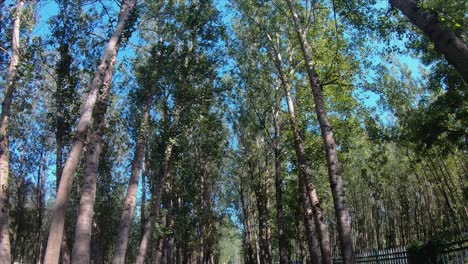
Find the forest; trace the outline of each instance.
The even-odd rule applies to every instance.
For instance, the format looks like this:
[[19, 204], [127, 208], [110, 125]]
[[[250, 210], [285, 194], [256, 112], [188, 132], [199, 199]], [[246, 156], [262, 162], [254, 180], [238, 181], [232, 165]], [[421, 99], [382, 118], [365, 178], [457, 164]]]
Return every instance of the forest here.
[[440, 245], [462, 241], [468, 263], [468, 6], [463, 0], [0, 0], [0, 149], [0, 264], [29, 263], [99, 264], [106, 263], [217, 264], [362, 263], [361, 253], [404, 247], [421, 259], [419, 263], [443, 263], [426, 256], [444, 251]]

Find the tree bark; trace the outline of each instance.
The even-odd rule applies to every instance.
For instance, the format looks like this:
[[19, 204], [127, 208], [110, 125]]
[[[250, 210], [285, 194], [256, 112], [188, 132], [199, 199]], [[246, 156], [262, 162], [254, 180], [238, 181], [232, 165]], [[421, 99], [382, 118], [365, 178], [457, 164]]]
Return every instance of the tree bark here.
[[134, 156], [132, 163], [131, 174], [129, 181], [129, 184], [124, 202], [124, 206], [123, 211], [119, 225], [117, 239], [115, 245], [112, 263], [115, 264], [121, 264], [125, 263], [125, 258], [128, 242], [131, 222], [134, 212], [136, 202], [136, 198], [139, 180], [141, 173], [141, 169], [146, 147], [146, 133], [152, 99], [148, 99], [146, 103], [143, 117], [141, 123], [140, 130]]
[[141, 197], [140, 216], [140, 228], [141, 238], [143, 237], [144, 233], [145, 226], [146, 220], [146, 207], [146, 178], [148, 178], [148, 175], [147, 175], [149, 167], [147, 163], [148, 161], [144, 156], [142, 166], [142, 180], [141, 178], [142, 184], [142, 193]]
[[[63, 170], [63, 151], [67, 141], [66, 139], [70, 136], [68, 130], [64, 124], [68, 122], [72, 123], [76, 120], [67, 120], [64, 116], [63, 111], [67, 111], [70, 105], [65, 102], [66, 101], [65, 94], [67, 89], [74, 89], [74, 87], [68, 87], [69, 85], [68, 81], [71, 77], [70, 69], [73, 59], [70, 54], [69, 43], [62, 41], [59, 47], [60, 60], [57, 64], [56, 69], [57, 76], [56, 81], [56, 90], [54, 94], [56, 109], [55, 131], [56, 149], [56, 169], [55, 173], [56, 179], [56, 192], [58, 189], [60, 180]], [[70, 253], [70, 249], [67, 242], [69, 234], [65, 232], [63, 236], [60, 250], [61, 254], [61, 262], [64, 264], [69, 264], [71, 260]], [[65, 34], [62, 30], [59, 34]]]
[[[160, 237], [158, 240], [156, 249], [155, 264], [160, 264], [162, 259], [163, 259], [163, 255], [165, 246], [164, 247], [165, 242], [165, 238], [164, 237]], [[166, 225], [166, 217], [164, 216], [162, 220], [162, 224], [160, 225]]]
[[317, 225], [318, 237], [322, 259], [322, 263], [327, 264], [331, 264], [332, 262], [329, 237], [328, 228], [323, 221], [323, 215], [319, 199], [316, 193], [315, 187], [311, 181], [311, 173], [307, 167], [304, 148], [301, 137], [300, 135], [296, 117], [294, 103], [291, 96], [291, 91], [290, 84], [283, 70], [283, 66], [281, 54], [276, 50], [274, 50], [273, 59], [285, 92], [287, 102], [289, 117], [289, 121], [293, 132], [294, 142], [294, 146], [297, 159], [299, 182], [303, 182], [306, 186], [307, 195], [312, 208], [314, 219]]
[[13, 95], [15, 89], [14, 84], [17, 72], [17, 68], [20, 60], [20, 52], [19, 48], [21, 19], [22, 11], [24, 5], [24, 1], [16, 0], [16, 12], [13, 24], [11, 47], [12, 51], [4, 91], [4, 96], [0, 118], [0, 201], [0, 264], [10, 264], [11, 260], [11, 254], [9, 232], [9, 197], [8, 190], [9, 168], [9, 142], [8, 138], [9, 130], [9, 119], [11, 112], [11, 106]]
[[[149, 216], [144, 228], [142, 239], [140, 243], [139, 252], [136, 261], [137, 264], [143, 264], [146, 258], [149, 245], [155, 226], [157, 218], [158, 218], [161, 201], [163, 186], [166, 182], [171, 170], [171, 164], [173, 148], [173, 144], [171, 140], [167, 140], [164, 155], [164, 159], [162, 162], [160, 177], [158, 177], [157, 182], [156, 193], [154, 196], [152, 203], [151, 215]], [[180, 109], [176, 108], [170, 130], [178, 125], [179, 120], [180, 116]], [[168, 114], [165, 114], [165, 119], [168, 119]]]
[[311, 204], [315, 222], [318, 227], [318, 238], [320, 246], [322, 259], [322, 263], [327, 264], [331, 264], [332, 261], [328, 228], [323, 220], [323, 214], [318, 196], [317, 196], [315, 187], [311, 181], [311, 173], [307, 167], [304, 148], [301, 137], [300, 136], [294, 109], [294, 105], [290, 93], [289, 83], [288, 85], [284, 85], [286, 94], [291, 126], [293, 131], [294, 141], [294, 145], [297, 159], [298, 167], [299, 181], [305, 184], [307, 195]]
[[468, 81], [468, 47], [461, 38], [454, 34], [451, 30], [441, 23], [437, 16], [434, 14], [423, 10], [418, 7], [415, 1], [411, 0], [389, 0], [389, 4], [393, 7], [399, 10], [409, 19], [411, 23], [418, 27], [431, 41], [434, 45], [439, 53], [443, 54], [448, 62], [461, 74], [466, 83]]
[[313, 221], [313, 214], [308, 198], [306, 186], [304, 182], [300, 180], [299, 187], [302, 202], [304, 217], [304, 222], [309, 251], [312, 264], [320, 264], [320, 253], [317, 245], [317, 241], [315, 235], [315, 227]]
[[291, 0], [286, 0], [291, 13], [293, 22], [301, 47], [307, 71], [307, 75], [312, 89], [317, 117], [319, 124], [325, 148], [330, 186], [333, 198], [335, 213], [337, 220], [337, 227], [343, 259], [345, 264], [352, 264], [356, 263], [352, 239], [351, 229], [351, 225], [345, 199], [345, 194], [340, 171], [338, 157], [333, 132], [327, 114], [324, 102], [322, 87], [318, 76], [312, 61], [311, 49], [306, 37], [307, 32], [302, 28], [301, 23]]
[[77, 264], [83, 264], [90, 263], [91, 248], [90, 247], [93, 221], [96, 192], [96, 188], [98, 177], [99, 160], [101, 151], [101, 147], [105, 124], [105, 115], [107, 108], [107, 95], [103, 95], [101, 94], [93, 115], [94, 117], [91, 136], [88, 146], [87, 154], [82, 182], [83, 182], [81, 197], [78, 212], [78, 217], [76, 225], [74, 243], [72, 253], [72, 263]]
[[264, 244], [266, 256], [266, 263], [273, 263], [272, 251], [271, 238], [271, 227], [269, 222], [270, 220], [270, 183], [271, 179], [270, 172], [268, 168], [269, 164], [270, 166], [268, 148], [265, 144], [265, 176], [264, 191], [263, 191], [265, 199], [265, 205], [264, 210], [265, 210], [264, 214], [265, 218], [265, 235]]
[[42, 162], [39, 167], [36, 181], [37, 183], [36, 197], [37, 203], [37, 212], [36, 233], [35, 246], [34, 263], [39, 263], [42, 257], [42, 248], [43, 228], [42, 230], [43, 218], [44, 205], [45, 203], [44, 198], [45, 188], [44, 190], [45, 183], [44, 185], [45, 179], [45, 169], [47, 161], [47, 157], [43, 157], [44, 149], [42, 149], [41, 152]]
[[76, 171], [85, 142], [87, 133], [91, 123], [92, 114], [97, 98], [99, 92], [109, 93], [114, 66], [117, 58], [118, 48], [122, 38], [122, 35], [127, 26], [128, 22], [136, 4], [136, 0], [126, 0], [122, 3], [117, 25], [106, 47], [103, 57], [96, 73], [90, 86], [90, 90], [85, 101], [75, 137], [61, 177], [56, 200], [52, 213], [52, 217], [44, 263], [49, 264], [53, 264], [58, 263], [60, 244], [63, 233], [65, 218], [65, 211], [69, 198], [74, 174]]
[[275, 135], [274, 149], [275, 161], [275, 191], [276, 199], [276, 214], [278, 229], [278, 240], [279, 256], [280, 264], [285, 264], [289, 263], [288, 253], [287, 248], [287, 237], [285, 231], [285, 227], [283, 205], [283, 192], [282, 188], [283, 184], [283, 178], [282, 157], [281, 134], [281, 129], [279, 121], [279, 100], [276, 100], [274, 123]]
[[151, 214], [146, 222], [142, 238], [139, 249], [139, 251], [136, 262], [138, 264], [143, 264], [146, 258], [147, 253], [149, 245], [155, 226], [157, 218], [158, 218], [162, 195], [163, 187], [170, 172], [170, 163], [172, 158], [172, 154], [173, 144], [169, 142], [168, 143], [165, 150], [165, 157], [162, 166], [162, 172], [158, 178], [157, 181], [156, 193], [154, 197]]
[[243, 240], [244, 254], [244, 258], [245, 264], [254, 264], [254, 252], [252, 242], [251, 234], [251, 230], [249, 220], [249, 214], [247, 206], [244, 195], [243, 184], [241, 181], [239, 192], [240, 199], [242, 212], [242, 218], [244, 230], [243, 231]]

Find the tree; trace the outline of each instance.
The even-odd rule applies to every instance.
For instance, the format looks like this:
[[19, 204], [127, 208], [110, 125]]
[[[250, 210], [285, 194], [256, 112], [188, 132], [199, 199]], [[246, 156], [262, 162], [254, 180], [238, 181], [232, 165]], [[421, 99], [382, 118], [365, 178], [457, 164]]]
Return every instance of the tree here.
[[15, 82], [17, 72], [17, 68], [20, 60], [20, 31], [22, 11], [25, 3], [19, 0], [16, 3], [15, 17], [13, 21], [13, 28], [11, 44], [11, 48], [12, 52], [10, 56], [10, 60], [4, 93], [4, 98], [2, 104], [2, 109], [0, 119], [0, 189], [0, 256], [0, 263], [11, 263], [11, 254], [9, 232], [9, 206], [8, 193], [9, 163], [9, 153], [8, 132], [9, 122]]
[[349, 219], [349, 214], [346, 206], [344, 189], [341, 176], [335, 141], [331, 125], [328, 119], [327, 112], [325, 108], [323, 93], [323, 85], [320, 80], [313, 64], [311, 49], [306, 36], [307, 28], [302, 25], [296, 12], [293, 4], [291, 0], [286, 0], [291, 13], [292, 19], [302, 50], [309, 80], [313, 95], [317, 117], [322, 135], [327, 159], [329, 179], [333, 197], [336, 217], [338, 226], [338, 232], [340, 239], [341, 252], [345, 263], [356, 263], [355, 259], [351, 231], [351, 225]]
[[462, 76], [467, 83], [468, 81], [468, 47], [463, 40], [441, 22], [437, 16], [421, 9], [417, 4], [417, 3], [411, 0], [388, 0], [391, 6], [398, 9], [433, 42], [438, 52], [442, 53], [450, 64], [455, 67]]
[[136, 197], [142, 164], [144, 159], [145, 147], [147, 143], [146, 139], [149, 115], [153, 99], [151, 94], [147, 94], [143, 112], [139, 127], [138, 139], [135, 148], [134, 156], [133, 158], [127, 193], [125, 197], [122, 215], [119, 225], [119, 230], [115, 244], [112, 262], [115, 263], [124, 263], [127, 247], [131, 221], [134, 213], [136, 201]]
[[122, 3], [118, 21], [116, 28], [106, 48], [100, 64], [91, 84], [89, 92], [87, 96], [83, 107], [83, 111], [80, 117], [72, 147], [64, 167], [57, 194], [57, 199], [54, 207], [51, 226], [49, 232], [49, 237], [45, 257], [45, 263], [58, 263], [60, 243], [63, 232], [65, 210], [68, 200], [74, 174], [78, 165], [79, 160], [84, 144], [88, 130], [91, 124], [92, 113], [96, 102], [98, 93], [108, 94], [110, 88], [113, 70], [117, 55], [118, 47], [122, 39], [123, 34], [126, 30], [134, 8], [136, 4], [136, 1], [129, 0]]

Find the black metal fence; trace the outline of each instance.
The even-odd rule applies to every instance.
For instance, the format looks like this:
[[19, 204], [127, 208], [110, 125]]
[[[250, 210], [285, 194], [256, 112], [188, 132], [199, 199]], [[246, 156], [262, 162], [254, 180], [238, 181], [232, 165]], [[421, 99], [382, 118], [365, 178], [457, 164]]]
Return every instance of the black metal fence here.
[[[372, 250], [355, 254], [357, 263], [384, 264], [405, 264], [410, 263], [407, 250], [405, 247], [396, 248], [377, 250]], [[436, 264], [468, 264], [468, 240], [463, 240], [442, 245], [442, 249], [437, 256]], [[334, 264], [339, 264], [344, 263], [341, 257], [336, 257], [332, 260]]]
[[[368, 251], [356, 254], [356, 259], [357, 263], [384, 264], [404, 264], [408, 263], [406, 248], [401, 247], [399, 248], [395, 248], [378, 250]], [[333, 259], [333, 263], [336, 264], [344, 263], [341, 257], [336, 257]]]
[[445, 245], [444, 249], [440, 255], [438, 259], [439, 264], [440, 263], [447, 264], [464, 264], [468, 263], [468, 240], [464, 240], [464, 241], [453, 242]]

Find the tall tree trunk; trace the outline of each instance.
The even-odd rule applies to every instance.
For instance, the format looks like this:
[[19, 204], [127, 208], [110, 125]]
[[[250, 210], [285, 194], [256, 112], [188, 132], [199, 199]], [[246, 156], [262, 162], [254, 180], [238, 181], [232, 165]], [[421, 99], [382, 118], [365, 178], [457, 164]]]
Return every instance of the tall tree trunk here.
[[280, 264], [285, 264], [289, 263], [289, 260], [287, 248], [287, 237], [285, 231], [285, 227], [283, 205], [283, 192], [282, 188], [283, 185], [282, 172], [283, 174], [282, 161], [281, 130], [281, 127], [279, 119], [279, 101], [280, 100], [276, 99], [276, 104], [274, 108], [274, 122], [275, 136], [274, 147], [275, 169], [275, 184], [276, 216], [278, 228], [278, 240], [279, 256]]
[[[163, 259], [163, 255], [165, 246], [164, 247], [165, 242], [165, 238], [164, 237], [160, 237], [158, 240], [156, 249], [155, 264], [160, 264], [162, 259]], [[162, 224], [160, 225], [166, 225], [166, 217], [164, 216], [162, 220]]]
[[[282, 166], [281, 147], [277, 145], [275, 147], [275, 172], [276, 206], [276, 215], [278, 226], [278, 231], [279, 254], [280, 264], [285, 264], [289, 263], [287, 248], [287, 238], [285, 230], [284, 213], [283, 209], [282, 186]], [[275, 127], [276, 131], [276, 135], [280, 133], [279, 127]]]
[[147, 164], [148, 160], [144, 157], [143, 159], [142, 168], [142, 193], [141, 197], [140, 216], [140, 227], [141, 237], [143, 237], [144, 233], [145, 226], [146, 220], [145, 208], [146, 206], [146, 178], [148, 178], [148, 175], [147, 175], [149, 167]]
[[411, 0], [389, 0], [389, 4], [393, 7], [399, 10], [416, 26], [429, 38], [436, 48], [439, 53], [443, 54], [449, 63], [457, 69], [467, 83], [468, 81], [468, 47], [461, 38], [456, 35], [448, 28], [443, 24], [440, 21], [435, 14], [420, 9], [415, 1]]
[[[69, 137], [69, 132], [64, 124], [67, 122], [73, 123], [76, 120], [66, 120], [63, 113], [70, 105], [66, 103], [66, 99], [64, 94], [67, 89], [70, 89], [68, 81], [71, 77], [70, 69], [73, 59], [70, 54], [69, 44], [62, 41], [59, 47], [60, 59], [56, 67], [57, 78], [56, 79], [56, 90], [54, 94], [54, 98], [56, 106], [55, 132], [56, 148], [56, 169], [55, 173], [56, 179], [56, 191], [58, 191], [60, 180], [63, 170], [63, 151], [67, 141], [65, 139]], [[69, 264], [71, 260], [70, 253], [70, 249], [67, 242], [68, 240], [68, 235], [66, 231], [63, 235], [60, 251], [61, 253], [61, 262], [64, 264]], [[65, 31], [61, 31], [62, 37]]]
[[243, 184], [241, 181], [239, 193], [242, 210], [242, 217], [244, 229], [243, 231], [244, 235], [244, 254], [245, 264], [254, 264], [254, 252], [252, 242], [251, 231], [249, 219], [249, 214], [246, 202], [245, 201], [244, 193], [243, 188]]
[[22, 232], [24, 227], [24, 216], [25, 212], [24, 208], [26, 196], [25, 186], [24, 185], [24, 180], [25, 182], [23, 171], [18, 176], [16, 181], [17, 195], [17, 204], [16, 208], [15, 219], [13, 227], [13, 232], [11, 240], [12, 247], [11, 252], [12, 263], [14, 264], [17, 253], [18, 240], [21, 240], [22, 236]]
[[68, 237], [64, 233], [60, 246], [60, 251], [61, 249], [60, 255], [60, 259], [61, 259], [60, 263], [63, 264], [70, 264], [71, 262], [71, 252], [69, 244]]
[[49, 264], [53, 264], [58, 263], [60, 247], [60, 243], [62, 238], [65, 219], [65, 211], [69, 198], [73, 180], [73, 176], [76, 171], [85, 142], [87, 133], [91, 123], [92, 114], [97, 98], [99, 92], [106, 92], [108, 95], [112, 79], [113, 69], [117, 58], [118, 48], [124, 31], [128, 25], [129, 20], [136, 4], [136, 0], [124, 0], [121, 6], [117, 25], [108, 43], [100, 64], [91, 84], [90, 89], [84, 104], [83, 109], [77, 128], [76, 134], [62, 174], [55, 204], [52, 213], [52, 217], [44, 263]]
[[11, 260], [11, 254], [9, 232], [9, 198], [8, 189], [9, 167], [9, 142], [8, 138], [9, 130], [9, 119], [11, 112], [11, 105], [14, 89], [15, 91], [14, 83], [20, 58], [19, 44], [20, 38], [20, 30], [22, 10], [24, 5], [24, 1], [16, 0], [16, 14], [13, 22], [13, 26], [11, 46], [12, 52], [10, 56], [10, 62], [7, 75], [6, 84], [4, 90], [4, 96], [0, 118], [0, 201], [0, 264], [10, 264]]
[[37, 183], [37, 193], [36, 191], [37, 206], [36, 235], [35, 246], [34, 263], [39, 263], [42, 257], [42, 231], [43, 217], [44, 203], [45, 203], [44, 199], [44, 195], [45, 191], [44, 189], [45, 173], [44, 173], [47, 160], [47, 156], [43, 157], [44, 151], [42, 148], [41, 152], [41, 156], [42, 162], [39, 167], [36, 181]]
[[76, 225], [74, 243], [72, 253], [72, 263], [77, 264], [83, 264], [90, 263], [91, 248], [90, 247], [93, 222], [95, 200], [96, 194], [96, 188], [98, 177], [99, 162], [101, 150], [101, 146], [105, 123], [105, 115], [107, 108], [107, 100], [108, 96], [105, 94], [100, 94], [93, 116], [94, 116], [92, 130], [88, 147], [82, 182], [81, 197], [78, 212], [78, 217]]
[[318, 233], [322, 259], [322, 263], [332, 263], [331, 254], [330, 243], [328, 231], [328, 228], [323, 220], [323, 214], [318, 196], [317, 196], [315, 187], [311, 181], [311, 173], [306, 163], [305, 153], [301, 137], [300, 136], [294, 109], [293, 102], [291, 97], [289, 88], [286, 88], [288, 107], [290, 114], [290, 121], [293, 128], [295, 150], [298, 164], [299, 181], [305, 183], [308, 197], [312, 208], [315, 221], [318, 226]]
[[321, 208], [319, 199], [316, 193], [315, 187], [312, 183], [311, 178], [311, 173], [306, 163], [305, 153], [297, 122], [294, 104], [291, 95], [291, 89], [290, 84], [283, 70], [283, 66], [281, 54], [276, 50], [274, 50], [273, 59], [283, 86], [286, 97], [289, 115], [289, 121], [293, 132], [294, 142], [294, 146], [297, 159], [299, 182], [305, 183], [308, 198], [311, 205], [315, 222], [317, 225], [318, 237], [322, 259], [322, 263], [327, 264], [333, 263], [332, 262], [328, 229], [323, 220], [323, 213]]
[[267, 263], [268, 259], [267, 260], [266, 239], [266, 226], [264, 204], [264, 200], [265, 198], [263, 196], [262, 187], [260, 187], [261, 183], [257, 183], [258, 186], [255, 187], [255, 191], [258, 215], [258, 228], [257, 226], [258, 232], [258, 250], [257, 254], [259, 255], [259, 262], [263, 264], [263, 263]]
[[311, 49], [306, 37], [308, 32], [302, 26], [291, 0], [286, 0], [291, 13], [295, 29], [298, 37], [305, 62], [307, 73], [313, 94], [316, 112], [325, 148], [329, 179], [334, 205], [335, 213], [337, 220], [337, 226], [343, 260], [345, 264], [354, 264], [356, 261], [353, 246], [351, 230], [351, 225], [345, 199], [345, 194], [340, 171], [334, 136], [327, 114], [324, 102], [322, 87], [314, 66], [312, 60]]
[[313, 222], [313, 214], [308, 198], [306, 186], [304, 182], [300, 180], [299, 189], [303, 207], [304, 218], [304, 222], [309, 251], [312, 264], [320, 264], [320, 253], [317, 245], [317, 241], [315, 235], [315, 229], [314, 231], [315, 226]]
[[[173, 145], [172, 141], [168, 139], [164, 152], [164, 160], [162, 160], [160, 178], [159, 176], [157, 180], [156, 193], [154, 196], [152, 203], [151, 215], [149, 216], [147, 221], [145, 225], [142, 237], [140, 244], [139, 251], [136, 261], [137, 264], [143, 264], [146, 258], [149, 245], [155, 226], [158, 217], [162, 194], [163, 190], [163, 186], [166, 182], [166, 180], [169, 176], [171, 169]], [[173, 121], [170, 130], [178, 125], [180, 116], [180, 108], [176, 108], [174, 115]], [[169, 115], [165, 114], [165, 118], [167, 119]]]
[[270, 165], [269, 161], [269, 157], [268, 148], [265, 144], [265, 176], [264, 191], [263, 191], [265, 199], [264, 209], [265, 211], [264, 215], [265, 219], [265, 225], [264, 223], [265, 233], [264, 245], [265, 249], [266, 261], [267, 264], [273, 263], [272, 253], [271, 238], [271, 229], [269, 221], [270, 219], [270, 183], [271, 179], [270, 172], [268, 166]]
[[165, 152], [165, 157], [162, 166], [162, 172], [158, 178], [157, 181], [156, 193], [152, 202], [152, 209], [151, 214], [146, 222], [142, 238], [139, 249], [139, 251], [136, 262], [138, 264], [143, 264], [146, 258], [147, 253], [149, 245], [155, 226], [159, 213], [160, 206], [163, 189], [163, 187], [170, 172], [170, 166], [172, 155], [173, 144], [168, 142]]
[[132, 163], [131, 174], [126, 196], [124, 202], [124, 206], [123, 211], [119, 225], [116, 243], [115, 244], [114, 253], [112, 263], [115, 264], [121, 264], [125, 263], [125, 258], [128, 242], [130, 230], [131, 222], [134, 212], [136, 202], [136, 198], [139, 180], [141, 173], [141, 169], [146, 147], [146, 135], [147, 125], [149, 117], [149, 113], [152, 100], [148, 99], [146, 103], [143, 117], [141, 122], [139, 134], [134, 156]]
[[[173, 264], [174, 262], [174, 246], [175, 248], [174, 240], [174, 236], [172, 232], [167, 238], [166, 249], [165, 248], [166, 254], [166, 263], [169, 264]], [[171, 214], [168, 222], [170, 226], [170, 228], [173, 228], [173, 218], [172, 214]]]

